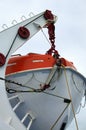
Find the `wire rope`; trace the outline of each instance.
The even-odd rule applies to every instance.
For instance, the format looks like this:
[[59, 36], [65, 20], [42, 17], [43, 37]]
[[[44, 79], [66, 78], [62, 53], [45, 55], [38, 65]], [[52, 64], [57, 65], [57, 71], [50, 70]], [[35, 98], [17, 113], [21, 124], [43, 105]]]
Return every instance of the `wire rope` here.
[[77, 130], [79, 130], [78, 123], [75, 115], [74, 104], [73, 103], [71, 94], [69, 85], [66, 72], [65, 66], [62, 64], [62, 66], [64, 70], [65, 80], [66, 78], [66, 84], [68, 85], [66, 85], [69, 95], [71, 102], [72, 109], [75, 121], [76, 127]]

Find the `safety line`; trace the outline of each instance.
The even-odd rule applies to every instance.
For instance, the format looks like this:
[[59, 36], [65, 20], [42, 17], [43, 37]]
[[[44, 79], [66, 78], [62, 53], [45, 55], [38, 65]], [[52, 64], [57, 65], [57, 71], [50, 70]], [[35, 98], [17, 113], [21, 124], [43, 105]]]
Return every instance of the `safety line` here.
[[66, 71], [65, 67], [62, 63], [62, 67], [64, 68], [64, 72], [66, 80], [66, 84], [68, 84], [66, 86], [68, 90], [69, 95], [71, 102], [72, 109], [75, 121], [76, 127], [77, 130], [79, 130], [77, 119], [76, 119], [74, 107], [71, 94], [68, 82]]
[[69, 101], [71, 100], [64, 97], [57, 95], [44, 91], [41, 93], [44, 93], [48, 95], [50, 95], [56, 97], [63, 99], [65, 99]]
[[41, 31], [45, 38], [47, 42], [51, 45], [53, 45], [51, 43], [44, 32], [42, 28], [41, 27]]
[[18, 33], [17, 33], [14, 38], [12, 43], [6, 55], [6, 59], [9, 54], [12, 48], [17, 37]]
[[67, 106], [66, 106], [61, 114], [55, 122], [50, 129], [50, 130], [54, 130], [53, 129], [60, 119], [68, 107], [70, 103], [68, 103]]
[[18, 93], [29, 92], [33, 92], [31, 93], [35, 92], [40, 93], [41, 92], [45, 94], [49, 95], [63, 99], [68, 101], [70, 100], [66, 98], [61, 96], [57, 95], [47, 92], [42, 89], [36, 89], [32, 87], [27, 86], [17, 82], [10, 80], [8, 80], [4, 78], [0, 77], [0, 80], [4, 80], [5, 82], [14, 84], [19, 86], [22, 87], [27, 88], [32, 90], [25, 90], [27, 91], [23, 90], [19, 90], [17, 89], [18, 90], [14, 89], [8, 89], [10, 88], [6, 87], [7, 92], [12, 94], [13, 93]]

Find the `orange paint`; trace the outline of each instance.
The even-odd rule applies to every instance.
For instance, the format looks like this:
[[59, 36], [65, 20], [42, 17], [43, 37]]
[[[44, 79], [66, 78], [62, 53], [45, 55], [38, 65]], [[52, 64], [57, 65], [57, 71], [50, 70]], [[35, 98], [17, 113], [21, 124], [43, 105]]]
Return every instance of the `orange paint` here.
[[6, 75], [12, 74], [15, 73], [21, 72], [24, 71], [22, 72], [29, 70], [27, 71], [38, 69], [48, 68], [53, 66], [56, 62], [56, 61], [52, 56], [48, 55], [43, 55], [31, 53], [25, 56], [21, 56], [11, 57], [8, 63], [8, 65], [6, 71]]
[[[6, 75], [15, 74], [13, 73], [18, 73], [26, 71], [36, 70], [39, 69], [52, 68], [57, 61], [54, 57], [53, 59], [53, 56], [47, 54], [43, 55], [39, 54], [31, 53], [30, 54], [23, 56], [15, 56], [11, 57], [8, 63], [8, 65], [6, 69]], [[61, 58], [61, 61], [64, 66], [69, 66], [74, 68], [73, 64], [72, 63], [68, 61], [63, 58]]]

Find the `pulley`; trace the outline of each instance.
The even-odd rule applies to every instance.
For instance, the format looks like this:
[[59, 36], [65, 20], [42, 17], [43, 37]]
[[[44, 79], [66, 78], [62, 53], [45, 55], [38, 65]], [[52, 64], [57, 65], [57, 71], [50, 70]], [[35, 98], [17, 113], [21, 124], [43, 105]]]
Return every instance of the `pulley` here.
[[0, 53], [0, 67], [4, 65], [6, 61], [6, 59], [4, 55], [5, 54]]
[[46, 10], [44, 14], [45, 19], [48, 20], [53, 20], [54, 18], [54, 16], [50, 10]]
[[29, 38], [30, 34], [30, 31], [25, 27], [21, 27], [18, 29], [18, 33], [21, 38], [25, 39]]

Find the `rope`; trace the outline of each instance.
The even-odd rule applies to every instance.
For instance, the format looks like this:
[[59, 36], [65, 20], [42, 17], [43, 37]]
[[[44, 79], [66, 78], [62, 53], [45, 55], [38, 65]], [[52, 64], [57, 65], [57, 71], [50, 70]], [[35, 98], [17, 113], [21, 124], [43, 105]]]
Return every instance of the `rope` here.
[[54, 130], [53, 129], [62, 116], [68, 107], [70, 103], [68, 103], [67, 106], [66, 106], [61, 114], [55, 122], [50, 129], [50, 130]]
[[13, 46], [16, 39], [18, 35], [18, 33], [17, 33], [14, 38], [12, 43], [6, 55], [6, 59], [7, 58]]
[[[8, 80], [4, 78], [0, 77], [0, 80], [4, 80], [5, 82], [14, 84], [19, 86], [22, 87], [28, 88], [32, 90], [32, 91], [30, 92], [35, 91], [39, 89], [35, 89], [33, 88], [22, 84], [11, 80]], [[12, 90], [12, 89], [11, 88], [11, 90]]]
[[76, 127], [77, 130], [79, 130], [78, 124], [77, 121], [75, 114], [74, 106], [72, 100], [72, 98], [69, 86], [67, 76], [65, 67], [62, 63], [62, 67], [64, 68], [64, 72], [66, 80], [66, 84], [68, 84], [66, 86], [68, 90], [69, 95], [71, 102], [72, 109], [75, 121]]
[[70, 102], [70, 99], [65, 99], [67, 98], [57, 95], [53, 94], [48, 92], [42, 91], [44, 93], [48, 95], [49, 95], [60, 98], [66, 100]]
[[50, 41], [49, 40], [44, 32], [42, 28], [41, 27], [41, 31], [45, 38], [47, 42], [51, 45]]
[[[17, 93], [28, 92], [33, 92], [31, 93], [36, 92], [38, 93], [41, 92], [45, 94], [53, 96], [64, 100], [64, 101], [67, 100], [65, 101], [70, 102], [70, 99], [68, 99], [64, 97], [57, 95], [44, 91], [44, 89], [36, 89], [32, 87], [27, 86], [17, 82], [10, 80], [5, 79], [1, 77], [0, 76], [0, 80], [4, 80], [5, 82], [10, 83], [17, 85], [21, 87], [23, 87], [31, 89], [32, 90], [20, 90], [16, 89], [18, 90], [14, 89], [10, 89], [7, 87], [6, 86], [6, 91], [11, 94], [13, 93]], [[55, 87], [52, 89], [51, 90], [55, 89]]]
[[6, 86], [6, 91], [11, 94], [15, 93], [19, 93], [32, 92], [42, 92], [42, 90], [40, 89], [28, 90], [22, 90], [10, 89], [7, 87]]
[[80, 94], [81, 92], [75, 82], [73, 77], [73, 73], [72, 76], [71, 76], [76, 89], [77, 89], [77, 90]]

